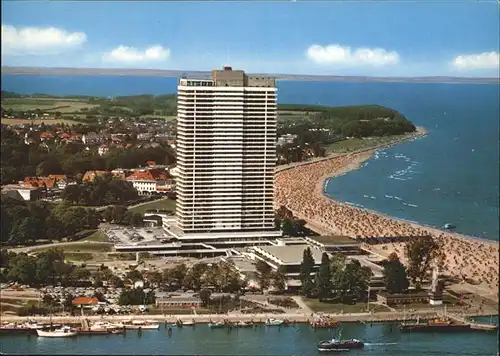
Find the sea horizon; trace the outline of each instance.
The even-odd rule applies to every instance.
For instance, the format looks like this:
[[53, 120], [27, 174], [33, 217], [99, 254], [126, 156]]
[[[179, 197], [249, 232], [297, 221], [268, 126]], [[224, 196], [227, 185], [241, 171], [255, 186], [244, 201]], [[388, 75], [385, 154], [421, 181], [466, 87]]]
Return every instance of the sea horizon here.
[[[334, 106], [379, 104], [398, 110], [416, 125], [426, 127], [429, 135], [420, 139], [401, 143], [389, 148], [378, 150], [361, 168], [325, 182], [325, 191], [328, 196], [336, 200], [396, 218], [440, 229], [446, 222], [456, 225], [456, 233], [498, 241], [498, 188], [498, 119], [500, 109], [496, 100], [500, 92], [500, 85], [425, 83], [373, 82], [357, 83], [353, 82], [278, 81], [278, 103], [313, 104]], [[8, 75], [2, 73], [2, 90], [31, 94], [112, 96], [150, 94], [176, 94], [177, 79], [172, 77], [94, 76], [60, 76]]]
[[[48, 76], [53, 75], [64, 76], [87, 75], [110, 76], [135, 76], [177, 78], [184, 76], [204, 78], [210, 78], [211, 74], [211, 70], [190, 70], [168, 69], [118, 68], [70, 67], [47, 67], [25, 66], [1, 66], [2, 75], [35, 75]], [[274, 77], [278, 80], [307, 81], [329, 81], [352, 82], [397, 82], [420, 83], [440, 83], [445, 84], [449, 83], [462, 84], [500, 84], [500, 77], [448, 76], [383, 76], [327, 75], [296, 73], [269, 73], [260, 72], [256, 73], [248, 73], [249, 75], [270, 76]]]

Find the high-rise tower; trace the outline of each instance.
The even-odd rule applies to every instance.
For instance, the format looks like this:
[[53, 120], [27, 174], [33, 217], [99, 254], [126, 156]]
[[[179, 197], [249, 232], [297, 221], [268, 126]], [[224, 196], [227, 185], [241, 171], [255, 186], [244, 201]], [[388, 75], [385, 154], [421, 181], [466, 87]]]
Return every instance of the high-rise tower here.
[[235, 240], [264, 237], [277, 237], [281, 233], [274, 228], [273, 181], [276, 158], [277, 91], [274, 78], [247, 76], [243, 71], [224, 66], [224, 70], [212, 70], [212, 80], [180, 79], [178, 88], [177, 157], [178, 176], [177, 181], [177, 205], [176, 212], [178, 236], [182, 240], [223, 238]]

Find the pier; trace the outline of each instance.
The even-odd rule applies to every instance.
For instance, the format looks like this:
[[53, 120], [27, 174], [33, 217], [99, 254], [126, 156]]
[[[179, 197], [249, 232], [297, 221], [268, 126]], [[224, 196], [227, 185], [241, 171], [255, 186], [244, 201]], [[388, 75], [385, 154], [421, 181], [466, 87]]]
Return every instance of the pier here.
[[470, 329], [474, 330], [483, 331], [489, 331], [487, 332], [495, 331], [498, 329], [498, 325], [479, 323], [477, 323], [469, 321], [464, 317], [451, 313], [447, 313], [444, 315], [455, 322], [455, 323], [460, 324], [466, 324], [470, 326]]

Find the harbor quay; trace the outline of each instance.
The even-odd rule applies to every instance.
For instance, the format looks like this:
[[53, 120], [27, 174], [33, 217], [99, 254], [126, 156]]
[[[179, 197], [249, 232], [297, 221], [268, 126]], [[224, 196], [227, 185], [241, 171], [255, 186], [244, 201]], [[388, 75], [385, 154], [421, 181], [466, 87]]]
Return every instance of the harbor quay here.
[[[124, 321], [132, 319], [137, 320], [154, 320], [157, 322], [174, 323], [179, 320], [186, 321], [193, 321], [200, 324], [212, 322], [221, 322], [225, 321], [234, 322], [242, 321], [260, 323], [264, 323], [266, 319], [273, 318], [285, 319], [290, 323], [309, 323], [314, 319], [320, 317], [328, 317], [336, 320], [340, 322], [366, 323], [389, 322], [397, 322], [421, 319], [423, 320], [436, 318], [442, 315], [439, 311], [419, 310], [410, 312], [396, 312], [358, 313], [333, 314], [325, 313], [294, 313], [279, 314], [271, 313], [247, 314], [216, 314], [188, 315], [184, 314], [176, 315], [159, 314], [129, 315], [119, 315], [101, 316], [97, 315], [87, 316], [32, 316], [30, 318], [42, 323], [46, 322], [76, 324], [80, 324], [83, 318], [90, 321], [108, 320], [111, 321]], [[5, 315], [1, 317], [3, 322], [19, 322], [26, 321], [26, 317]], [[484, 316], [490, 314], [475, 312], [464, 314], [468, 317]]]

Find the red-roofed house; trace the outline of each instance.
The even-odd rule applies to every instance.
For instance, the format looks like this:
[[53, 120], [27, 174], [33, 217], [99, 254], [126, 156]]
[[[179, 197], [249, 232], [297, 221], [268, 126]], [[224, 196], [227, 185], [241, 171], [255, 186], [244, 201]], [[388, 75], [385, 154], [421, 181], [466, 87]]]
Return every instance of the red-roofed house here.
[[126, 178], [126, 180], [132, 183], [134, 188], [141, 194], [165, 193], [171, 191], [172, 180], [170, 175], [164, 170], [156, 169], [158, 170], [152, 169], [153, 170], [140, 171], [136, 171]]
[[92, 306], [96, 305], [100, 302], [99, 301], [96, 297], [92, 297], [92, 298], [84, 296], [80, 296], [73, 299], [72, 302], [73, 305], [81, 308], [81, 313], [83, 316], [83, 309], [86, 308], [92, 308]]
[[83, 182], [87, 181], [91, 182], [98, 176], [102, 176], [108, 172], [104, 171], [99, 171], [95, 170], [97, 171], [87, 171], [84, 175], [82, 179]]
[[43, 132], [41, 133], [40, 134], [40, 139], [41, 141], [45, 141], [54, 139], [54, 135], [53, 135], [49, 132]]

